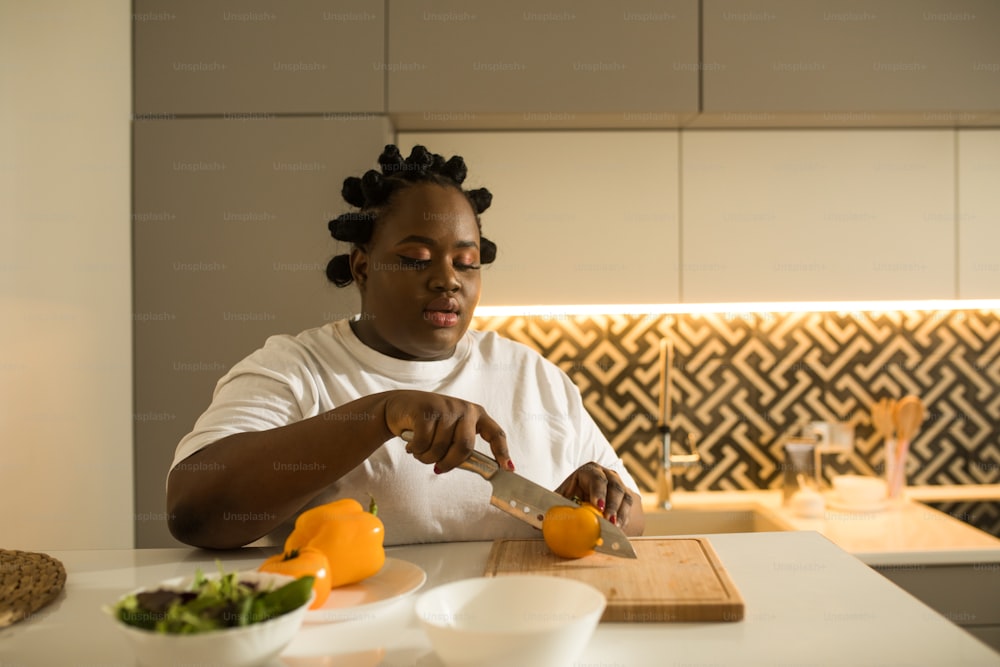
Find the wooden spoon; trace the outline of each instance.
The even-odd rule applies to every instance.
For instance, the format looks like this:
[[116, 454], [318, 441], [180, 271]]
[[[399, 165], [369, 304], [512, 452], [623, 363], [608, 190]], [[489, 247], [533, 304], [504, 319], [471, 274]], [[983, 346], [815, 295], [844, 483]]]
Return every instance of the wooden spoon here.
[[901, 442], [910, 442], [918, 430], [925, 416], [925, 410], [922, 402], [917, 396], [909, 395], [902, 398], [895, 406], [894, 415], [895, 429]]

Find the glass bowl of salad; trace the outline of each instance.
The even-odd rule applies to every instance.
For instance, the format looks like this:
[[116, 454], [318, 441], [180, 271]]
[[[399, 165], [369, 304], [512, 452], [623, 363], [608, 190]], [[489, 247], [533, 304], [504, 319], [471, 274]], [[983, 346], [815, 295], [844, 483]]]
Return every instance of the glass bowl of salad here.
[[301, 626], [314, 594], [311, 577], [296, 578], [280, 574], [245, 571], [204, 575], [199, 571], [192, 577], [170, 579], [150, 588], [137, 590], [123, 596], [113, 605], [103, 608], [131, 643], [139, 663], [149, 667], [168, 667], [179, 664], [219, 665], [229, 667], [251, 667], [265, 664], [274, 659], [291, 641]]

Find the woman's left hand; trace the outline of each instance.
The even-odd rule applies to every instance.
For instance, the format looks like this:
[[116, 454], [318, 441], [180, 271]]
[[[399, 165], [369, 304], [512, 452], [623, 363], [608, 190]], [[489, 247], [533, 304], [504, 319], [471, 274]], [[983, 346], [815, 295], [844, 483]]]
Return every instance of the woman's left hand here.
[[557, 488], [556, 492], [565, 497], [589, 503], [597, 507], [606, 519], [624, 530], [628, 527], [633, 529], [625, 532], [631, 534], [641, 534], [643, 526], [641, 500], [638, 495], [628, 488], [616, 472], [601, 466], [594, 461], [580, 467]]

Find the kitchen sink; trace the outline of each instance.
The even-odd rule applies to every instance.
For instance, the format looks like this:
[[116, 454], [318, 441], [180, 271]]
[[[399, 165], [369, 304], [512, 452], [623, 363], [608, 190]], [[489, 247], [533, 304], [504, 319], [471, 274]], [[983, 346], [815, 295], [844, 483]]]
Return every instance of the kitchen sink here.
[[759, 507], [687, 507], [668, 510], [657, 509], [645, 510], [645, 536], [655, 536], [764, 532], [794, 530], [771, 513]]

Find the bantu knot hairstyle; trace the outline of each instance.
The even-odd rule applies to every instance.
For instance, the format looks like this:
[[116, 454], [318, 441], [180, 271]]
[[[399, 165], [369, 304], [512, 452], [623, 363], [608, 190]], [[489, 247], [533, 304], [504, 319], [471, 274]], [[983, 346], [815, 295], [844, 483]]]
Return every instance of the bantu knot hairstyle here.
[[[360, 210], [345, 213], [330, 221], [328, 227], [333, 238], [361, 247], [370, 240], [378, 217], [390, 206], [393, 194], [414, 184], [429, 183], [456, 188], [464, 194], [475, 212], [478, 226], [479, 215], [488, 209], [492, 202], [492, 194], [485, 188], [465, 191], [462, 186], [468, 172], [462, 156], [454, 156], [446, 161], [441, 155], [431, 153], [423, 146], [415, 146], [408, 157], [404, 159], [396, 145], [386, 145], [378, 160], [381, 171], [369, 170], [361, 177], [349, 177], [345, 179], [341, 192], [344, 201]], [[347, 286], [353, 281], [348, 254], [340, 254], [331, 259], [326, 268], [327, 279], [339, 287]], [[484, 237], [480, 237], [480, 261], [484, 264], [491, 264], [496, 258], [496, 245]]]

